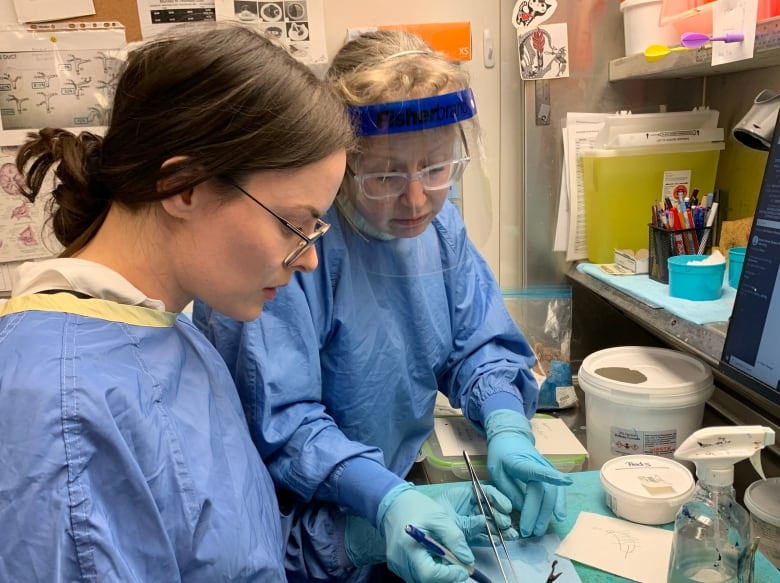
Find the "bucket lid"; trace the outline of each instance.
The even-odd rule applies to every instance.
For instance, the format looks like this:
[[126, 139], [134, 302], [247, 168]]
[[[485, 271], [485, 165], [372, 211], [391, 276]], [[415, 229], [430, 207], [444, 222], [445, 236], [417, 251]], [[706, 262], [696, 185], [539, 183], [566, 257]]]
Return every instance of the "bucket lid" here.
[[711, 370], [696, 359], [681, 352], [665, 348], [634, 346], [626, 346], [606, 349], [592, 353], [583, 360], [578, 373], [579, 384], [584, 392], [634, 405], [638, 401], [646, 402], [652, 400], [652, 405], [658, 407], [679, 407], [687, 404], [702, 403], [712, 394], [714, 388]]
[[658, 456], [646, 455], [628, 455], [618, 457], [605, 462], [600, 471], [600, 475], [603, 487], [610, 492], [626, 495], [637, 501], [662, 501], [666, 503], [685, 502], [694, 490], [694, 479], [690, 471], [679, 462]]
[[754, 482], [745, 490], [744, 501], [746, 506], [753, 515], [765, 522], [780, 528], [780, 478], [775, 477]]
[[660, 9], [661, 0], [621, 0], [619, 5], [621, 12], [627, 8], [632, 8], [643, 5], [650, 4], [658, 4]]

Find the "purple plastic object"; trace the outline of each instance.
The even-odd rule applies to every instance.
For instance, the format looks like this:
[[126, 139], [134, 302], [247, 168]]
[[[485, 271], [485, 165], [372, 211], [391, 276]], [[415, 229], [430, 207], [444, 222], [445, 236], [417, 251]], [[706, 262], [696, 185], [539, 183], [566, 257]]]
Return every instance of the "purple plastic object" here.
[[688, 32], [681, 35], [681, 46], [693, 49], [702, 47], [709, 42], [720, 41], [728, 43], [737, 42], [742, 42], [744, 39], [744, 33], [728, 33], [722, 36], [712, 36], [702, 33]]

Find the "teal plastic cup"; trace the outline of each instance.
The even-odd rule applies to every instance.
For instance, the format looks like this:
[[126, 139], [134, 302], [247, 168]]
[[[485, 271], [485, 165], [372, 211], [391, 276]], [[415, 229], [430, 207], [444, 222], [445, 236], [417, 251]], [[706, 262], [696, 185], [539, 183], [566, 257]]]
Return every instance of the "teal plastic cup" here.
[[724, 279], [726, 265], [725, 261], [716, 264], [702, 263], [708, 257], [705, 255], [681, 255], [668, 258], [669, 284], [669, 293], [672, 297], [696, 301], [716, 300], [720, 297]]
[[734, 247], [729, 249], [728, 254], [729, 261], [728, 268], [728, 282], [731, 288], [737, 288], [739, 283], [746, 252], [746, 247]]

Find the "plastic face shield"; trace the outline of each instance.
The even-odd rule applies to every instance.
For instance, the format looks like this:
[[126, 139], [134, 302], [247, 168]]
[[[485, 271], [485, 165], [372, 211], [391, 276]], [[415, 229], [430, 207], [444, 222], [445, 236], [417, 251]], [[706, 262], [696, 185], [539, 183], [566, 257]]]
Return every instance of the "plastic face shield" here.
[[[461, 179], [466, 171], [479, 165], [480, 144], [475, 102], [471, 89], [423, 98], [349, 108], [360, 137], [360, 152], [349, 157], [344, 191], [353, 210], [353, 225], [364, 234], [378, 238], [416, 237], [424, 231], [449, 198], [460, 204]], [[486, 195], [489, 209], [489, 193], [474, 193], [474, 197]]]

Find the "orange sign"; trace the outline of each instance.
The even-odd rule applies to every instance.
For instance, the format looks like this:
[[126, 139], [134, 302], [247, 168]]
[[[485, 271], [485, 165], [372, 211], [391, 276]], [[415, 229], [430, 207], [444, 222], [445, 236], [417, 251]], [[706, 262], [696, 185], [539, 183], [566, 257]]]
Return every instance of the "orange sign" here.
[[376, 28], [388, 30], [405, 30], [421, 37], [435, 50], [445, 54], [454, 60], [463, 61], [468, 61], [472, 59], [470, 22], [449, 22], [447, 23], [434, 23], [391, 25], [381, 25]]

